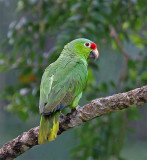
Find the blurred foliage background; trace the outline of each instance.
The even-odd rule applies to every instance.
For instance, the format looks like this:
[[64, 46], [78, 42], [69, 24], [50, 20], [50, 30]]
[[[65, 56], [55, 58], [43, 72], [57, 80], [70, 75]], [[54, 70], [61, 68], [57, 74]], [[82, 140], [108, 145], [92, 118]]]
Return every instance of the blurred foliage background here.
[[[81, 106], [87, 103], [91, 100], [97, 97], [106, 96], [121, 92], [127, 91], [147, 84], [147, 56], [146, 52], [147, 46], [147, 0], [70, 0], [39, 0], [13, 0], [13, 2], [9, 0], [0, 0], [0, 40], [1, 44], [0, 49], [0, 79], [1, 103], [0, 112], [1, 126], [3, 126], [0, 130], [0, 145], [2, 145], [16, 136], [27, 129], [39, 124], [38, 104], [39, 100], [39, 89], [41, 77], [46, 67], [57, 59], [62, 50], [64, 45], [74, 39], [82, 37], [87, 38], [95, 42], [98, 46], [100, 54], [99, 60], [95, 62], [90, 61], [89, 66], [89, 74], [87, 86], [84, 91], [84, 94], [80, 102]], [[147, 110], [144, 106], [139, 108], [132, 108], [95, 119], [58, 137], [56, 141], [42, 146], [38, 146], [16, 159], [60, 159], [99, 160], [121, 160], [125, 159], [134, 160], [138, 160], [137, 156], [142, 160], [147, 159], [147, 154], [145, 150], [147, 147], [147, 132], [146, 119]]]

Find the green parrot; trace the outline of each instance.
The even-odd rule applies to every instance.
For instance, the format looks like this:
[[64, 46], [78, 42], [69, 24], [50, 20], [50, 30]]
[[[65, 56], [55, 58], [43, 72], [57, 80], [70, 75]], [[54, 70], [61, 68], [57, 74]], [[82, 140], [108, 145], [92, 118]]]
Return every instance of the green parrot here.
[[99, 55], [96, 44], [91, 41], [87, 39], [81, 38], [72, 41], [66, 45], [65, 44], [64, 48], [59, 57], [55, 62], [51, 64], [46, 68], [44, 73], [42, 77], [40, 88], [40, 95], [39, 108], [41, 116], [38, 143], [41, 144], [45, 143], [47, 141], [51, 141], [55, 139], [57, 135], [57, 133], [59, 129], [59, 115], [61, 110], [66, 107], [70, 107], [71, 109], [75, 108], [78, 104], [80, 99], [82, 96], [82, 92], [86, 85], [87, 78], [88, 74], [87, 65], [88, 67], [88, 59], [97, 59]]

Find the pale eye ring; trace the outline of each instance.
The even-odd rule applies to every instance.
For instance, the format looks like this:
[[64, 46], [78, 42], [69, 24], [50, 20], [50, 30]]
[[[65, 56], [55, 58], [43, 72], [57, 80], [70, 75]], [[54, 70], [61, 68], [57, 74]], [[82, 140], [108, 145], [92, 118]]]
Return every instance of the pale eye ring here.
[[87, 42], [83, 45], [85, 46], [89, 48], [90, 48], [90, 43]]

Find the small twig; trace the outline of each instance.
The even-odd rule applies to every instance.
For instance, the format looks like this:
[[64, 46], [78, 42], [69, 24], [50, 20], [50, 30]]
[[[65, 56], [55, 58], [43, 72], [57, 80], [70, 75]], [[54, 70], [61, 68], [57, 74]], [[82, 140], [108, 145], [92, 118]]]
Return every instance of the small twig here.
[[[114, 38], [115, 41], [122, 52], [124, 56], [124, 58], [122, 68], [121, 74], [119, 80], [118, 78], [117, 89], [118, 89], [120, 85], [120, 82], [124, 82], [124, 81], [126, 77], [127, 71], [127, 63], [129, 58], [131, 58], [135, 60], [142, 61], [140, 57], [130, 55], [124, 48], [121, 42], [115, 29], [112, 25], [109, 25], [110, 32], [110, 36], [113, 38]], [[124, 87], [124, 83], [123, 84], [123, 89]]]
[[127, 61], [129, 57], [130, 58], [131, 58], [135, 60], [141, 61], [143, 60], [139, 57], [131, 55], [125, 50], [121, 42], [115, 29], [112, 25], [109, 25], [110, 32], [110, 36], [113, 38], [114, 38], [115, 41], [122, 52], [126, 59]]
[[119, 47], [126, 58], [130, 57], [130, 56], [125, 50], [122, 45], [120, 41], [117, 33], [113, 26], [109, 25], [110, 32], [110, 36], [115, 39], [116, 42], [118, 46]]

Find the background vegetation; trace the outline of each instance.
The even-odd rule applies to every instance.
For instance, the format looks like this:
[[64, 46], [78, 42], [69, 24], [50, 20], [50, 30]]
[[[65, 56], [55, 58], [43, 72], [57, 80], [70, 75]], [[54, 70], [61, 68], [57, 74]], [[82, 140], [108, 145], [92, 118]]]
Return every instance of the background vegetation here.
[[[146, 52], [147, 44], [147, 12], [146, 8], [147, 4], [147, 0], [76, 0], [72, 1], [66, 0], [43, 0], [39, 1], [33, 0], [20, 1], [15, 0], [13, 3], [10, 1], [0, 1], [2, 15], [13, 18], [4, 25], [1, 21], [0, 24], [4, 26], [9, 24], [9, 28], [1, 28], [1, 32], [4, 31], [1, 35], [0, 60], [0, 65], [1, 79], [5, 76], [6, 84], [1, 95], [3, 109], [13, 114], [6, 113], [6, 117], [9, 115], [16, 122], [22, 125], [31, 127], [28, 123], [33, 124], [39, 124], [38, 108], [39, 90], [40, 81], [44, 70], [48, 65], [56, 60], [61, 52], [65, 44], [76, 38], [82, 37], [87, 38], [95, 42], [98, 46], [100, 54], [99, 60], [95, 62], [90, 61], [89, 68], [89, 76], [87, 86], [84, 91], [84, 95], [80, 103], [82, 105], [97, 97], [109, 95], [130, 90], [147, 84], [147, 56]], [[69, 132], [67, 138], [63, 136], [54, 144], [39, 146], [38, 151], [44, 146], [46, 157], [53, 157], [53, 159], [69, 159], [69, 157], [73, 159], [88, 160], [104, 160], [108, 159], [117, 160], [125, 159], [129, 153], [123, 149], [125, 136], [127, 131], [133, 132], [132, 126], [135, 124], [129, 122], [141, 117], [139, 112], [137, 108], [133, 108], [122, 112], [122, 111], [101, 117], [84, 124], [84, 125]], [[20, 134], [23, 130], [23, 126], [21, 132], [17, 126], [9, 128], [15, 131], [16, 135]], [[38, 154], [34, 150], [25, 156], [33, 159], [33, 154]], [[147, 132], [144, 129], [143, 133], [138, 134], [147, 141], [147, 137], [143, 135]], [[49, 149], [56, 153], [52, 155], [47, 155]], [[12, 9], [12, 16], [6, 13], [8, 9]], [[69, 147], [65, 151], [66, 156], [63, 154], [64, 148]], [[24, 122], [20, 122], [14, 113]], [[1, 140], [5, 132], [1, 131]], [[62, 146], [63, 140], [68, 146]], [[58, 156], [54, 156], [57, 152], [60, 154]], [[146, 112], [143, 107], [141, 112]], [[7, 31], [7, 37], [4, 35]], [[142, 127], [145, 125], [142, 122]], [[9, 132], [8, 127], [6, 131]], [[61, 151], [58, 150], [62, 147]]]

